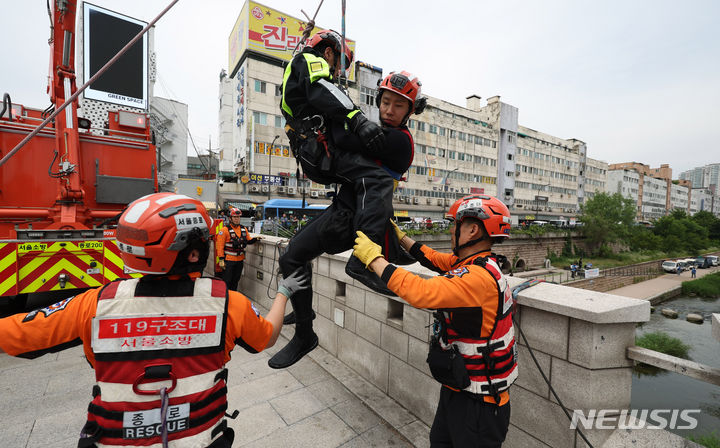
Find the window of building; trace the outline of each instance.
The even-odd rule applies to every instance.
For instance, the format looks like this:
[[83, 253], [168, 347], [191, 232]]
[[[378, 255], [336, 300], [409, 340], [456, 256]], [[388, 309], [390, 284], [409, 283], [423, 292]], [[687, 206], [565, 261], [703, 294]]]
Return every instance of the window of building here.
[[283, 116], [275, 116], [275, 127], [284, 128], [285, 124], [285, 120]]
[[465, 160], [466, 154], [462, 152], [459, 152], [458, 155], [458, 160], [463, 161]]
[[450, 138], [456, 138], [457, 133], [456, 131], [451, 129], [449, 135]]
[[449, 158], [454, 160], [456, 157], [456, 151], [449, 150], [448, 155]]
[[257, 92], [264, 93], [262, 94], [266, 93], [266, 82], [259, 80], [255, 80], [255, 91]]
[[418, 121], [417, 124], [417, 129], [420, 131], [425, 131], [425, 123], [420, 121]]
[[439, 130], [439, 135], [441, 136], [445, 136], [446, 129], [442, 127], [439, 127], [438, 132]]
[[492, 139], [491, 144], [492, 148], [496, 148], [497, 144], [497, 142], [493, 140]]
[[415, 120], [411, 119], [408, 122], [408, 128], [413, 129], [415, 128]]
[[275, 88], [275, 96], [282, 96], [282, 86], [280, 85], [276, 85]]
[[465, 141], [466, 139], [466, 133], [462, 132], [458, 132], [458, 139], [462, 141]]
[[438, 156], [443, 157], [445, 157], [446, 153], [446, 150], [441, 148], [438, 148]]
[[513, 160], [513, 156], [512, 154], [508, 154], [507, 157], [508, 160]]
[[377, 92], [375, 89], [371, 89], [367, 87], [363, 86], [361, 86], [361, 92], [360, 90], [361, 97], [361, 101], [366, 104], [372, 106], [374, 105], [375, 99]]
[[427, 146], [427, 154], [430, 155], [436, 155], [436, 148]]
[[258, 112], [256, 111], [254, 112], [253, 113], [253, 121], [255, 124], [262, 125], [267, 125], [267, 114], [262, 112]]
[[437, 134], [438, 132], [438, 127], [435, 125], [430, 124], [429, 127], [429, 133], [433, 134]]

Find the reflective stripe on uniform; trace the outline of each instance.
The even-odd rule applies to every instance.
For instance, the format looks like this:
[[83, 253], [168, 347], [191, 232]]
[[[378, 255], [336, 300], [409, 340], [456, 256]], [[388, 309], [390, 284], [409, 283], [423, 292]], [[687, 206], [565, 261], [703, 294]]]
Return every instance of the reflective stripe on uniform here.
[[[120, 401], [137, 403], [158, 401], [158, 395], [139, 395], [134, 392], [132, 383], [127, 384], [113, 383], [98, 381], [97, 384], [101, 387], [103, 401], [119, 402]], [[217, 370], [185, 378], [178, 378], [176, 387], [172, 392], [172, 397], [189, 395], [199, 391], [211, 389], [216, 384], [216, 377], [222, 369]], [[148, 390], [159, 389], [164, 386], [169, 387], [169, 383], [166, 379], [165, 381], [151, 382], [143, 383], [142, 388]]]

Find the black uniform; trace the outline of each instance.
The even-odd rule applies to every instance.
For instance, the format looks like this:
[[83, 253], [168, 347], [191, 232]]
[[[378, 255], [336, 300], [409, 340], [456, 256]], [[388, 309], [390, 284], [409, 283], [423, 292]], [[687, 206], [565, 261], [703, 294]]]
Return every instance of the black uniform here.
[[[394, 184], [409, 167], [413, 159], [413, 140], [407, 128], [384, 128], [385, 145], [378, 151], [369, 151], [353, 130], [353, 125], [362, 113], [342, 90], [334, 85], [327, 62], [311, 49], [307, 49], [294, 58], [285, 71], [281, 107], [289, 127], [288, 134], [294, 154], [300, 162], [306, 175], [316, 182], [327, 184], [336, 183], [341, 185], [340, 191], [328, 208], [292, 238], [285, 254], [280, 257], [280, 270], [285, 276], [302, 267], [310, 271], [310, 261], [324, 252], [338, 253], [352, 248], [356, 230], [361, 230], [372, 240], [384, 247], [384, 253], [395, 261], [402, 251], [389, 225], [389, 219], [393, 216], [392, 197]], [[290, 298], [296, 318], [296, 335], [287, 346], [269, 361], [270, 367], [281, 368], [292, 364], [317, 345], [317, 338], [312, 329], [312, 288], [298, 292]], [[365, 267], [353, 256], [356, 271], [366, 271]], [[354, 275], [349, 262], [345, 272], [365, 283], [365, 279]]]

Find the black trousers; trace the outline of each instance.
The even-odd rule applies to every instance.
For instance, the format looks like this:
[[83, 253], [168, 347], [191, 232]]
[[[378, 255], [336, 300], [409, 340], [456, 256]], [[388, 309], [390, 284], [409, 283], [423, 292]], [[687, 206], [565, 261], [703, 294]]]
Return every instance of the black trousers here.
[[222, 279], [225, 283], [228, 289], [229, 290], [238, 291], [238, 284], [240, 280], [244, 264], [244, 261], [225, 261], [225, 269], [222, 273]]
[[431, 448], [500, 448], [507, 434], [510, 418], [510, 403], [500, 406], [485, 401], [465, 392], [455, 392], [442, 385], [438, 407], [430, 433]]

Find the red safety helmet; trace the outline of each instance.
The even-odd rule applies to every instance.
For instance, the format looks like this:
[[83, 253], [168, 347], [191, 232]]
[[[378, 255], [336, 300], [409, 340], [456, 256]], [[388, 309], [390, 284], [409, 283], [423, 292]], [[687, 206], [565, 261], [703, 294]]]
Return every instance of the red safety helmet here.
[[230, 216], [232, 217], [236, 216], [240, 217], [242, 216], [242, 212], [238, 208], [234, 207], [230, 209]]
[[[508, 238], [511, 226], [510, 213], [506, 205], [496, 198], [491, 196], [483, 195], [468, 195], [458, 200], [453, 204], [445, 215], [445, 218], [454, 221], [459, 224], [466, 218], [474, 218], [481, 221], [489, 237], [494, 238], [498, 237], [503, 238]], [[457, 249], [471, 245], [479, 240], [473, 240], [455, 248]], [[456, 224], [456, 244], [458, 240], [460, 231], [460, 226]]]
[[379, 105], [383, 90], [388, 90], [400, 95], [410, 101], [411, 107], [411, 111], [417, 114], [421, 113], [425, 106], [426, 100], [421, 94], [421, 88], [422, 84], [416, 76], [406, 71], [392, 72], [378, 83], [378, 93], [376, 99], [377, 106]]
[[[212, 221], [202, 203], [185, 195], [169, 193], [155, 193], [140, 198], [131, 203], [120, 218], [116, 235], [123, 262], [128, 270], [146, 274], [178, 274], [201, 271], [206, 263], [209, 252], [209, 240]], [[200, 253], [200, 261], [191, 264], [178, 256], [184, 249], [198, 249]]]
[[307, 47], [314, 48], [322, 42], [328, 42], [335, 52], [338, 66], [340, 62], [339, 59], [341, 52], [345, 52], [345, 69], [348, 69], [353, 60], [353, 53], [346, 41], [343, 47], [343, 40], [340, 34], [333, 30], [320, 30], [309, 39], [306, 45]]

